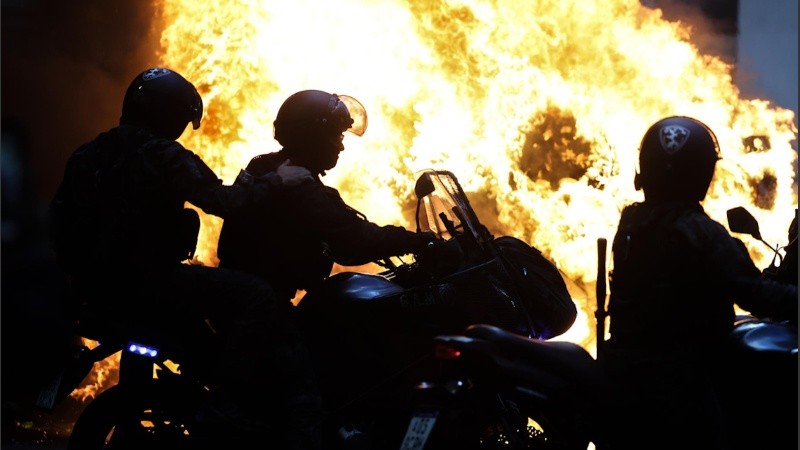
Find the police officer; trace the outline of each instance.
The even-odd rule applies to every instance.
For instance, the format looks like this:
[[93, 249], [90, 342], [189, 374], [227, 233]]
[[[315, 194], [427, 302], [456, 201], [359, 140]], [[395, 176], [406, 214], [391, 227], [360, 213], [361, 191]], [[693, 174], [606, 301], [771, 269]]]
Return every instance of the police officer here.
[[644, 191], [644, 202], [631, 204], [623, 209], [612, 247], [613, 267], [610, 273], [610, 338], [604, 354], [598, 356], [607, 366], [614, 382], [616, 449], [651, 448], [685, 448], [726, 449], [725, 427], [718, 396], [714, 393], [715, 373], [725, 341], [734, 324], [734, 303], [755, 315], [797, 320], [797, 285], [781, 284], [764, 278], [749, 256], [744, 244], [706, 214], [701, 204], [710, 185], [719, 156], [719, 147], [714, 133], [703, 123], [690, 117], [674, 116], [659, 120], [646, 131], [640, 144], [639, 169], [634, 181], [636, 189]]
[[[282, 192], [284, 209], [276, 212], [254, 211], [251, 217], [226, 220], [223, 225], [218, 248], [220, 266], [235, 268], [257, 274], [270, 282], [282, 299], [291, 300], [299, 290], [309, 290], [329, 275], [334, 262], [347, 266], [362, 265], [385, 257], [416, 253], [435, 237], [428, 233], [416, 233], [394, 225], [377, 225], [345, 203], [337, 190], [324, 184], [320, 177], [336, 166], [340, 152], [344, 150], [343, 140], [345, 131], [360, 136], [366, 131], [367, 115], [362, 104], [353, 97], [333, 94], [318, 90], [304, 90], [289, 96], [280, 107], [274, 122], [274, 137], [284, 147], [279, 151], [254, 157], [234, 184], [245, 185], [275, 173], [282, 161], [305, 168], [312, 174], [308, 179]], [[264, 255], [276, 255], [266, 259]]]
[[[302, 290], [311, 290], [330, 275], [334, 262], [347, 266], [361, 265], [383, 258], [418, 252], [434, 239], [433, 233], [416, 233], [399, 226], [376, 224], [345, 203], [337, 190], [324, 184], [320, 177], [336, 166], [340, 152], [344, 150], [343, 140], [345, 131], [360, 136], [366, 131], [367, 117], [364, 107], [353, 97], [316, 90], [304, 90], [289, 96], [280, 107], [274, 122], [274, 138], [284, 147], [278, 151], [254, 157], [233, 184], [242, 186], [262, 183], [264, 179], [275, 175], [283, 161], [307, 169], [311, 175], [300, 183], [282, 191], [282, 209], [253, 209], [249, 215], [224, 220], [218, 247], [220, 266], [244, 271], [257, 275], [271, 283], [281, 301], [287, 304]], [[315, 380], [306, 382], [307, 395], [293, 403], [307, 406], [308, 418], [300, 428], [308, 429], [324, 419], [322, 399]]]
[[221, 218], [233, 218], [252, 208], [268, 211], [274, 208], [279, 190], [309, 175], [305, 169], [284, 167], [259, 185], [225, 185], [197, 155], [176, 141], [190, 123], [198, 130], [203, 114], [203, 103], [195, 86], [174, 70], [156, 66], [136, 75], [125, 93], [119, 125], [79, 147], [68, 159], [64, 176], [51, 205], [53, 243], [59, 263], [69, 277], [77, 307], [87, 307], [123, 321], [169, 331], [185, 320], [209, 320], [224, 342], [225, 355], [220, 363], [217, 381], [227, 395], [212, 407], [226, 419], [243, 424], [242, 418], [257, 418], [268, 399], [261, 371], [265, 366], [278, 366], [290, 373], [306, 370], [294, 365], [295, 360], [282, 361], [281, 356], [299, 350], [294, 329], [272, 288], [262, 279], [231, 270], [184, 263], [193, 256], [199, 227], [198, 215], [185, 207], [186, 202]]

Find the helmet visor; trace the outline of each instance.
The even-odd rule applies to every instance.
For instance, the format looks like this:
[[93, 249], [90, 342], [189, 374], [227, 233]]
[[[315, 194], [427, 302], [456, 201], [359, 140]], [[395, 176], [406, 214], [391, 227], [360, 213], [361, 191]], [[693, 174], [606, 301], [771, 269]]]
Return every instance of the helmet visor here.
[[336, 104], [336, 109], [340, 108], [343, 105], [347, 110], [352, 121], [352, 124], [344, 131], [348, 131], [358, 136], [362, 136], [366, 130], [367, 126], [367, 114], [363, 105], [353, 97], [345, 95], [337, 95], [340, 102]]
[[195, 100], [194, 104], [191, 109], [191, 121], [193, 129], [197, 130], [200, 126], [202, 120], [203, 114], [203, 104], [202, 99], [198, 93], [195, 93]]

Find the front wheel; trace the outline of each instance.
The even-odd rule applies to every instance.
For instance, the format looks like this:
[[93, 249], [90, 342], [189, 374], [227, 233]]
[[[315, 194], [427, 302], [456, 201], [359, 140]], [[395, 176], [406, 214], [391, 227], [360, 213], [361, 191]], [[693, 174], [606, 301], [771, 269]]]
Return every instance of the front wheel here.
[[434, 426], [428, 443], [424, 446], [424, 450], [446, 450], [458, 448], [460, 450], [587, 450], [590, 440], [582, 430], [565, 417], [560, 420], [554, 420], [553, 414], [546, 414], [539, 410], [524, 412], [519, 409], [515, 402], [496, 396], [477, 402], [438, 408], [438, 418]]
[[87, 405], [76, 422], [67, 445], [67, 450], [105, 450], [146, 449], [185, 449], [194, 448], [193, 442], [197, 429], [194, 419], [198, 399], [189, 399], [178, 390], [169, 389], [157, 380], [145, 384], [112, 386]]

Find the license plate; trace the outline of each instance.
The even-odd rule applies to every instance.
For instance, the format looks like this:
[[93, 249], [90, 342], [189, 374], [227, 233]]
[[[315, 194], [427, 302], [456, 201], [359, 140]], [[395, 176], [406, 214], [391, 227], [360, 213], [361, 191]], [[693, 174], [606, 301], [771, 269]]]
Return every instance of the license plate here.
[[63, 374], [63, 371], [55, 377], [45, 386], [40, 389], [36, 402], [36, 406], [48, 410], [53, 410], [56, 402]]
[[407, 430], [401, 445], [400, 450], [423, 450], [427, 440], [435, 424], [438, 415], [438, 411], [427, 411], [419, 410], [414, 412]]

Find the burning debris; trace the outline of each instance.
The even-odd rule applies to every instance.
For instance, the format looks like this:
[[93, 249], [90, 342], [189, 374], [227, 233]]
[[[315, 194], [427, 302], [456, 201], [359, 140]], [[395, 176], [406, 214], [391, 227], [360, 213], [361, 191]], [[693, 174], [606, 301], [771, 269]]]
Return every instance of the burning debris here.
[[577, 127], [575, 118], [562, 113], [555, 108], [550, 108], [531, 120], [530, 129], [524, 133], [525, 138], [518, 164], [520, 169], [532, 180], [544, 180], [549, 181], [551, 190], [557, 190], [561, 179], [568, 178], [579, 180], [586, 174], [592, 149], [592, 145], [577, 134]]
[[[731, 206], [751, 206], [765, 236], [785, 236], [785, 225], [796, 207], [796, 132], [793, 113], [764, 101], [741, 98], [733, 81], [731, 63], [697, 50], [691, 25], [666, 20], [661, 11], [633, 0], [505, 1], [376, 2], [357, 0], [324, 3], [308, 0], [289, 2], [201, 2], [161, 0], [155, 24], [163, 24], [157, 62], [184, 73], [200, 90], [206, 105], [202, 128], [181, 138], [230, 183], [250, 157], [276, 147], [271, 127], [280, 102], [290, 93], [307, 88], [354, 93], [370, 111], [370, 131], [361, 139], [347, 143], [338, 168], [327, 175], [326, 183], [337, 187], [352, 205], [377, 222], [407, 225], [415, 172], [425, 168], [447, 168], [458, 176], [485, 223], [536, 246], [562, 270], [581, 309], [576, 325], [562, 337], [589, 347], [592, 341], [592, 298], [596, 273], [595, 248], [597, 237], [612, 237], [622, 206], [641, 197], [633, 187], [639, 137], [659, 117], [676, 114], [691, 115], [710, 125], [719, 138], [723, 157], [704, 208], [721, 223]], [[215, 266], [220, 219], [204, 215], [197, 261]], [[94, 379], [92, 386], [102, 386], [102, 379]]]
[[[597, 237], [612, 237], [621, 207], [642, 197], [633, 187], [640, 136], [659, 117], [678, 114], [694, 116], [713, 128], [723, 151], [715, 180], [703, 207], [723, 224], [728, 207], [751, 206], [766, 235], [784, 236], [783, 225], [796, 206], [793, 113], [762, 100], [742, 99], [734, 82], [732, 60], [702, 53], [693, 41], [709, 38], [704, 25], [668, 20], [660, 8], [634, 0], [553, 2], [476, 1], [386, 2], [379, 4], [358, 0], [323, 6], [308, 0], [285, 5], [268, 2], [198, 4], [175, 0], [163, 2], [162, 62], [183, 72], [200, 87], [207, 106], [203, 127], [183, 138], [187, 146], [198, 151], [224, 179], [232, 180], [246, 161], [276, 144], [272, 137], [272, 122], [279, 105], [288, 93], [307, 88], [356, 93], [370, 112], [370, 131], [360, 139], [348, 142], [339, 167], [326, 176], [326, 183], [336, 186], [352, 205], [377, 222], [412, 226], [407, 211], [415, 171], [443, 166], [456, 173], [466, 190], [485, 200], [486, 221], [534, 245], [555, 261], [573, 283], [577, 301], [586, 301], [595, 281], [595, 261], [584, 256], [594, 253]], [[215, 244], [221, 222], [213, 217], [204, 217], [198, 259], [206, 264], [216, 264]], [[585, 321], [580, 320], [565, 337], [580, 343], [591, 339], [591, 311], [585, 307]], [[307, 29], [316, 29], [317, 39], [307, 40]]]
[[753, 179], [751, 182], [753, 193], [753, 204], [759, 208], [765, 210], [771, 210], [774, 208], [777, 201], [778, 189], [779, 186], [778, 179], [774, 174], [766, 170], [761, 176], [760, 179]]

